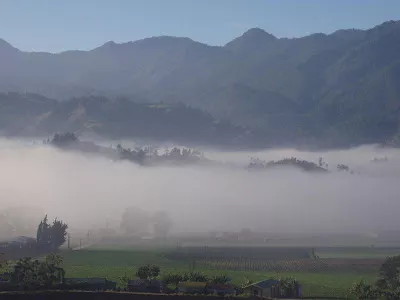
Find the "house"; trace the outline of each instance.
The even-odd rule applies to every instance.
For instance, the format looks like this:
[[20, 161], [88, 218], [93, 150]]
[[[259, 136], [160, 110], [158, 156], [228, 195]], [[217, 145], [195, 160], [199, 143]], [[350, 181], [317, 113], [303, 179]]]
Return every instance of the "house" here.
[[213, 294], [222, 296], [229, 295], [234, 295], [236, 291], [235, 291], [234, 287], [230, 284], [207, 284], [206, 287], [206, 293], [209, 294]]
[[279, 280], [269, 279], [268, 279], [246, 286], [244, 289], [244, 293], [253, 296], [267, 298], [275, 298], [280, 296], [279, 285], [280, 284]]
[[200, 294], [204, 294], [206, 291], [206, 289], [207, 283], [203, 282], [180, 282], [178, 285], [178, 293]]
[[163, 285], [162, 281], [156, 280], [145, 280], [137, 278], [137, 279], [128, 281], [128, 285], [127, 287], [128, 291], [132, 292], [143, 293], [160, 293], [163, 289]]
[[18, 236], [8, 241], [8, 245], [15, 246], [23, 247], [24, 246], [31, 246], [36, 244], [36, 239], [34, 238], [23, 236]]
[[257, 282], [248, 286], [244, 288], [244, 293], [252, 296], [266, 298], [277, 298], [284, 297], [297, 298], [301, 298], [301, 285], [295, 282], [293, 288], [287, 289], [284, 288], [279, 280], [272, 279], [268, 279], [263, 281]]
[[103, 278], [65, 278], [65, 284], [69, 286], [73, 289], [92, 290], [112, 290], [116, 289], [117, 283], [112, 281], [108, 281], [107, 279]]
[[0, 275], [0, 287], [7, 285], [8, 285], [10, 278], [10, 273], [3, 273], [1, 274]]

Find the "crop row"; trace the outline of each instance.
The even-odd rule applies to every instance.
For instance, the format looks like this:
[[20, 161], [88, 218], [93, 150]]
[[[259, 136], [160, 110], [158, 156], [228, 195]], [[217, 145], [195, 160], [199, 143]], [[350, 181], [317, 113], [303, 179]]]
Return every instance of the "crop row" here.
[[237, 259], [249, 259], [278, 260], [289, 259], [291, 260], [313, 258], [312, 249], [304, 248], [289, 248], [267, 247], [209, 247], [206, 246], [202, 247], [183, 247], [172, 251], [168, 253], [168, 258], [180, 260], [195, 257], [206, 259], [224, 258]]
[[225, 270], [248, 271], [284, 271], [303, 272], [301, 271], [316, 272], [343, 271], [372, 271], [378, 269], [382, 262], [383, 261], [374, 259], [311, 259], [289, 260], [269, 260], [247, 259], [228, 259], [230, 258], [221, 259], [199, 258], [195, 258], [196, 262], [217, 269]]

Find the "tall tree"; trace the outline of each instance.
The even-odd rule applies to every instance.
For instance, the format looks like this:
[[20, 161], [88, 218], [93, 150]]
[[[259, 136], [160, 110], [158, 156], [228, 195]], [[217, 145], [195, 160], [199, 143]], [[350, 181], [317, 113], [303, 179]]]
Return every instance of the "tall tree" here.
[[158, 237], [166, 237], [173, 223], [169, 216], [166, 212], [162, 211], [155, 213], [152, 219], [153, 219], [153, 226], [154, 234]]
[[53, 222], [53, 224], [51, 227], [51, 242], [53, 249], [57, 249], [58, 248], [66, 242], [68, 225], [64, 223], [56, 218]]
[[120, 226], [122, 230], [124, 230], [126, 234], [133, 235], [140, 235], [147, 232], [149, 227], [149, 223], [150, 219], [149, 218], [148, 213], [137, 207], [128, 207], [124, 212], [122, 216], [121, 224]]
[[54, 250], [58, 248], [65, 243], [67, 237], [67, 233], [68, 225], [60, 220], [54, 219], [52, 226], [48, 222], [47, 214], [38, 226], [37, 231], [37, 241], [38, 245], [45, 247], [49, 247]]
[[47, 214], [42, 221], [40, 223], [37, 230], [37, 243], [40, 245], [49, 245], [51, 241], [51, 227], [49, 223], [48, 224], [48, 219]]

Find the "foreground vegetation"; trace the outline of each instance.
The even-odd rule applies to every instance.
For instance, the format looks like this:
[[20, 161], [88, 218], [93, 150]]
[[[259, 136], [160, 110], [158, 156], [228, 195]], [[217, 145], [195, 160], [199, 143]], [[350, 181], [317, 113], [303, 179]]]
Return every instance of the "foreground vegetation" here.
[[[301, 284], [304, 297], [322, 298], [327, 297], [358, 299], [375, 299], [379, 296], [388, 299], [397, 299], [400, 283], [399, 268], [400, 256], [394, 256], [386, 259], [382, 265], [373, 271], [368, 269], [356, 271], [350, 267], [357, 249], [361, 253], [361, 248], [348, 248], [348, 253], [354, 255], [348, 259], [348, 268], [342, 268], [335, 271], [329, 270], [299, 271], [283, 270], [224, 268], [217, 264], [205, 264], [193, 259], [171, 257], [171, 252], [182, 249], [173, 250], [164, 248], [113, 245], [109, 246], [98, 245], [80, 250], [62, 250], [59, 256], [51, 255], [38, 260], [24, 259], [16, 263], [9, 263], [2, 271], [8, 270], [12, 275], [13, 284], [19, 286], [25, 283], [29, 286], [58, 286], [59, 278], [105, 278], [107, 282], [113, 282], [118, 284], [119, 288], [125, 288], [128, 280], [138, 277], [148, 280], [159, 278], [168, 283], [172, 288], [180, 281], [201, 281], [222, 283], [229, 281], [238, 288], [245, 286], [250, 283], [272, 278], [282, 280], [295, 280]], [[336, 251], [343, 256], [345, 248], [335, 249], [319, 248], [317, 253], [308, 252], [303, 248], [289, 248], [287, 253], [293, 255], [298, 251], [299, 255], [315, 255], [314, 259], [319, 260], [318, 255], [324, 254], [331, 255]], [[278, 248], [264, 247], [258, 247], [255, 255], [267, 257], [269, 252], [277, 258], [279, 253]], [[241, 254], [251, 253], [255, 248], [249, 248]], [[374, 255], [378, 255], [381, 249], [373, 249]], [[231, 254], [238, 253], [238, 248], [234, 247]], [[382, 249], [387, 254], [389, 249]], [[194, 252], [193, 248], [187, 252]]]
[[170, 260], [166, 256], [166, 251], [161, 250], [141, 249], [134, 249], [127, 247], [113, 247], [109, 249], [98, 247], [91, 248], [78, 251], [65, 251], [61, 253], [64, 259], [64, 267], [68, 277], [105, 277], [109, 280], [117, 281], [120, 285], [123, 277], [134, 278], [139, 267], [144, 264], [148, 263], [160, 266], [161, 272], [161, 276], [171, 273], [183, 274], [193, 270], [201, 272], [210, 277], [217, 275], [225, 275], [231, 279], [234, 284], [239, 285], [246, 280], [254, 282], [270, 278], [295, 277], [302, 285], [304, 297], [347, 297], [354, 282], [363, 279], [368, 283], [374, 282], [377, 277], [376, 273], [363, 273], [347, 271], [343, 272], [285, 272], [263, 271], [244, 271], [222, 270], [197, 264], [192, 262]]
[[[244, 228], [240, 236], [245, 243], [241, 246], [235, 245], [234, 238], [231, 245], [227, 236], [221, 245], [185, 246], [179, 240], [176, 245], [172, 245], [173, 240], [166, 239], [171, 221], [167, 215], [161, 212], [149, 215], [143, 211], [131, 208], [124, 211], [122, 226], [127, 233], [139, 234], [142, 224], [154, 223], [157, 238], [141, 246], [135, 245], [118, 246], [116, 242], [111, 246], [97, 245], [75, 251], [70, 249], [61, 251], [59, 256], [51, 254], [37, 260], [26, 258], [3, 265], [3, 271], [7, 270], [11, 274], [9, 280], [10, 288], [18, 290], [23, 289], [69, 287], [64, 279], [73, 278], [104, 278], [116, 289], [117, 283], [120, 288], [126, 288], [128, 280], [138, 277], [147, 280], [158, 278], [173, 286], [183, 281], [198, 281], [212, 283], [221, 283], [232, 282], [239, 290], [250, 283], [268, 279], [279, 279], [281, 286], [286, 282], [300, 282], [304, 297], [326, 297], [372, 299], [382, 295], [387, 299], [400, 299], [400, 263], [399, 248], [359, 247], [323, 247], [319, 248], [303, 247], [289, 247], [255, 246], [251, 242], [252, 233]], [[47, 250], [40, 254], [56, 250], [66, 242], [68, 225], [56, 219], [50, 224], [46, 216], [37, 227], [37, 239], [26, 246], [33, 256], [41, 255], [34, 251], [36, 248]], [[3, 248], [13, 252], [15, 247], [22, 247], [11, 244]], [[165, 243], [165, 247], [155, 246], [161, 242]]]

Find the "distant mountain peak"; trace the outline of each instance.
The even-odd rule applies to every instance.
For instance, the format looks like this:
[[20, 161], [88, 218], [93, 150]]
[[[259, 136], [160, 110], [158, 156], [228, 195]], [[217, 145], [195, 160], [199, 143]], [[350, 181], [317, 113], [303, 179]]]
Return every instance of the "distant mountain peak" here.
[[259, 49], [269, 47], [275, 40], [279, 40], [275, 36], [271, 34], [260, 28], [252, 28], [247, 31], [241, 36], [233, 40], [225, 45], [225, 47], [231, 50], [240, 52], [245, 51], [251, 51], [250, 49], [258, 48]]
[[385, 33], [395, 30], [400, 30], [400, 21], [398, 21], [390, 20], [378, 25], [373, 28], [369, 29], [368, 32], [375, 32], [382, 33], [380, 34], [387, 32]]
[[115, 47], [117, 45], [119, 45], [113, 41], [109, 41], [100, 46], [92, 50], [98, 50], [103, 49], [101, 50], [107, 49], [111, 49]]
[[201, 44], [201, 43], [193, 41], [192, 39], [186, 37], [164, 36], [155, 36], [151, 37], [145, 38], [139, 40], [122, 43], [117, 43], [113, 41], [109, 41], [102, 45], [92, 50], [96, 52], [111, 53], [115, 51], [125, 51], [128, 49], [132, 49], [132, 47], [142, 47], [157, 48], [170, 45], [174, 45]]
[[358, 29], [340, 29], [342, 30], [338, 30], [330, 34], [330, 36], [338, 38], [343, 40], [347, 40], [351, 41], [352, 40], [354, 41], [363, 39], [365, 36], [366, 32], [362, 30]]
[[260, 28], [256, 27], [257, 28], [252, 28], [246, 31], [242, 36], [243, 37], [260, 38], [265, 38], [267, 37], [271, 39], [278, 39], [273, 35]]
[[102, 45], [105, 46], [113, 46], [117, 44], [118, 43], [116, 43], [113, 41], [109, 41], [104, 44]]

